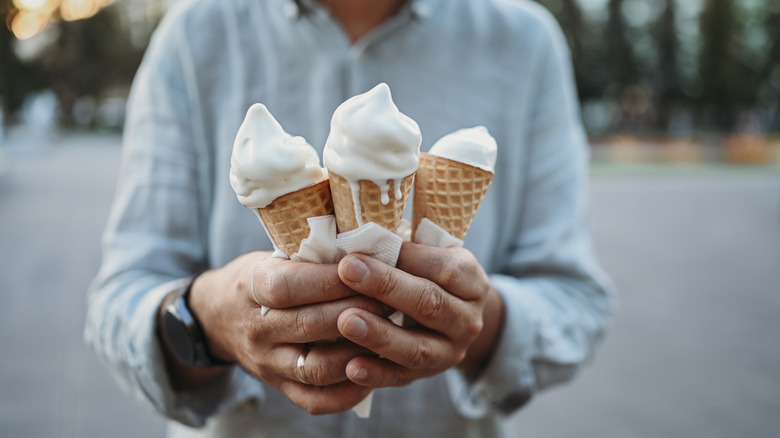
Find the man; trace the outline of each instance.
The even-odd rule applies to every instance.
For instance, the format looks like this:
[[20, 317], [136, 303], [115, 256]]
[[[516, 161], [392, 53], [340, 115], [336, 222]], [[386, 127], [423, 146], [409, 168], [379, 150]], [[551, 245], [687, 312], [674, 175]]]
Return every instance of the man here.
[[[500, 434], [498, 418], [524, 405], [535, 391], [568, 379], [590, 355], [603, 332], [612, 307], [607, 282], [594, 261], [586, 223], [585, 180], [586, 143], [579, 121], [569, 59], [561, 34], [548, 14], [531, 2], [502, 0], [321, 0], [200, 0], [177, 5], [160, 26], [138, 73], [131, 94], [118, 194], [105, 237], [104, 263], [90, 295], [86, 339], [139, 398], [151, 402], [162, 414], [199, 430], [172, 423], [170, 436], [492, 436]], [[388, 82], [399, 109], [417, 121], [423, 133], [423, 151], [442, 135], [461, 128], [485, 124], [499, 143], [496, 178], [461, 249], [439, 249], [404, 243], [396, 269], [361, 254], [348, 255], [337, 265], [317, 265], [270, 258], [271, 246], [252, 213], [239, 204], [227, 181], [232, 140], [249, 105], [262, 101], [290, 134], [302, 135], [321, 152], [333, 110], [344, 100], [381, 82]], [[400, 310], [420, 323], [417, 328], [403, 329], [385, 320], [387, 306]], [[348, 411], [376, 388], [371, 418], [363, 420]], [[258, 304], [273, 308], [264, 317]]]

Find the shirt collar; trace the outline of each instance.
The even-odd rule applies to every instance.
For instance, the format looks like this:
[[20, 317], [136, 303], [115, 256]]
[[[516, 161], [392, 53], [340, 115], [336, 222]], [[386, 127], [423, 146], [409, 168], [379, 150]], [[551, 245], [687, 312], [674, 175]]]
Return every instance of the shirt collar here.
[[[285, 0], [283, 6], [285, 14], [291, 18], [300, 18], [308, 13], [315, 13], [323, 8], [316, 0]], [[438, 0], [411, 0], [408, 9], [413, 19], [426, 19], [432, 14], [434, 5]]]

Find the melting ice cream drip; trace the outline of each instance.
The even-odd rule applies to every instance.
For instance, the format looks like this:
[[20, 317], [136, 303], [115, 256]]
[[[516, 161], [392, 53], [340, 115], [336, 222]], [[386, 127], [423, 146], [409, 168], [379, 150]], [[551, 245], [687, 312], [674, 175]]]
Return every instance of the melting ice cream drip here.
[[386, 205], [390, 202], [390, 190], [389, 179], [393, 184], [393, 197], [397, 200], [402, 198], [401, 181], [416, 171], [418, 165], [421, 134], [416, 122], [400, 112], [394, 103], [388, 85], [381, 83], [368, 92], [350, 98], [337, 108], [331, 122], [331, 129], [323, 154], [324, 165], [331, 171], [341, 176], [350, 183], [355, 214], [359, 225], [363, 224], [360, 202], [360, 180], [370, 181], [380, 188], [381, 196], [380, 201]]

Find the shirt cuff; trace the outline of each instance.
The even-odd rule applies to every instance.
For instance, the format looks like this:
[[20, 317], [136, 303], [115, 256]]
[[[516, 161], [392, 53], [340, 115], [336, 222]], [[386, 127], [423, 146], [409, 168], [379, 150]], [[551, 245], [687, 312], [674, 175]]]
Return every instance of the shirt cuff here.
[[502, 296], [505, 307], [505, 317], [504, 326], [497, 346], [487, 366], [476, 380], [470, 381], [455, 367], [445, 372], [450, 394], [453, 404], [460, 414], [468, 418], [477, 419], [493, 413], [508, 414], [525, 405], [532, 398], [532, 390], [535, 386], [535, 375], [531, 360], [533, 351], [534, 333], [533, 323], [529, 316], [529, 309], [519, 297], [523, 291], [516, 278], [493, 274], [490, 281]]
[[233, 366], [231, 370], [223, 376], [203, 386], [188, 391], [177, 391], [172, 388], [165, 364], [165, 358], [156, 333], [157, 316], [160, 303], [170, 292], [188, 287], [189, 281], [185, 279], [164, 284], [156, 288], [146, 296], [143, 303], [139, 306], [136, 321], [143, 323], [143, 327], [138, 327], [132, 340], [133, 350], [143, 354], [134, 355], [135, 360], [132, 366], [138, 387], [159, 412], [168, 417], [187, 425], [197, 427], [203, 426], [209, 417], [232, 410], [244, 403], [253, 400], [260, 402], [264, 397], [264, 390], [261, 382], [249, 375], [240, 366]]

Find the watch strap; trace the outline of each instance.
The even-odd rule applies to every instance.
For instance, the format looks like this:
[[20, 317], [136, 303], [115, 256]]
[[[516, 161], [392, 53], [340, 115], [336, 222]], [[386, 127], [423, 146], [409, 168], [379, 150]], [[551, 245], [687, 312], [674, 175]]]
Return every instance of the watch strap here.
[[161, 307], [161, 317], [160, 326], [162, 338], [169, 350], [178, 361], [185, 365], [193, 367], [224, 366], [234, 364], [215, 357], [210, 353], [206, 336], [201, 324], [189, 307], [189, 296], [193, 285], [199, 274], [193, 276], [186, 287], [174, 291], [166, 297]]

